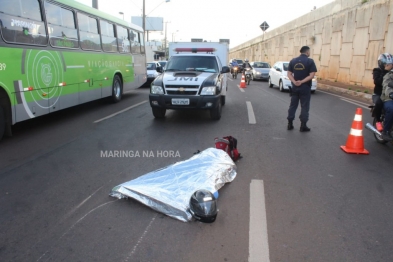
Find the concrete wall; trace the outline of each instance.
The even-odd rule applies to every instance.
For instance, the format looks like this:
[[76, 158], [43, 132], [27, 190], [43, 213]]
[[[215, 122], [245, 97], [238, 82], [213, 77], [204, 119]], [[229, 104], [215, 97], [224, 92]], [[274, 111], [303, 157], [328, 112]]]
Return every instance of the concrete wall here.
[[252, 61], [267, 61], [273, 65], [276, 61], [282, 60], [287, 61], [299, 55], [300, 46], [307, 45], [311, 47], [311, 55], [317, 66], [319, 78], [345, 83], [360, 85], [373, 88], [372, 69], [377, 66], [377, 60], [380, 53], [386, 52], [393, 53], [393, 14], [393, 0], [369, 0], [363, 4], [364, 0], [337, 0], [329, 4], [317, 9], [282, 26], [238, 46], [230, 50], [230, 58], [246, 58]]

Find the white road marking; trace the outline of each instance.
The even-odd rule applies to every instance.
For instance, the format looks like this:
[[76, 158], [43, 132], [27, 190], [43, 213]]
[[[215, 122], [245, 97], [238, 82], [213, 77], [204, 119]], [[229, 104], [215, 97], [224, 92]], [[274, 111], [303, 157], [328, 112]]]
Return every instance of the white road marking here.
[[159, 213], [156, 213], [146, 228], [144, 232], [137, 242], [135, 246], [133, 248], [131, 252], [124, 261], [126, 261], [127, 262], [135, 252], [140, 243], [144, 240], [143, 239], [148, 232], [151, 226], [156, 218], [158, 214]]
[[264, 188], [263, 180], [252, 180], [250, 186], [250, 216], [249, 239], [249, 262], [270, 262], [269, 254], [268, 237], [267, 227], [266, 210]]
[[[119, 200], [120, 199], [116, 199], [102, 204], [94, 208], [87, 213], [77, 221], [64, 233], [63, 234], [56, 242], [57, 242], [63, 238], [66, 235], [80, 222], [87, 216], [91, 213], [100, 208], [108, 204], [113, 203]], [[52, 246], [42, 255], [37, 259], [37, 262], [41, 260], [55, 245], [57, 243], [52, 243]], [[51, 257], [48, 257], [47, 260], [50, 260]]]
[[242, 88], [240, 88], [240, 85], [237, 85], [237, 86], [241, 92], [245, 92], [246, 91]]
[[94, 192], [75, 207], [63, 217], [61, 221], [65, 220], [66, 219], [73, 213], [78, 209], [85, 203], [101, 189], [104, 187], [102, 186], [99, 188]]
[[353, 104], [366, 109], [370, 109], [369, 108], [368, 106], [365, 106], [357, 102], [352, 102], [351, 100], [343, 98], [340, 99], [342, 100], [349, 103]]
[[359, 101], [348, 98], [338, 95], [323, 91], [319, 90], [317, 91], [323, 93], [330, 95], [338, 97], [342, 100], [349, 103], [357, 105], [366, 109], [369, 109], [367, 104], [363, 102], [359, 102]]
[[246, 100], [248, 114], [249, 122], [249, 124], [256, 124], [256, 121], [253, 109], [251, 102], [247, 101]]
[[139, 103], [124, 109], [108, 116], [98, 120], [97, 120], [92, 123], [97, 123], [105, 120], [110, 118], [127, 111], [138, 106], [143, 104], [149, 101], [146, 100], [144, 101], [143, 101]]

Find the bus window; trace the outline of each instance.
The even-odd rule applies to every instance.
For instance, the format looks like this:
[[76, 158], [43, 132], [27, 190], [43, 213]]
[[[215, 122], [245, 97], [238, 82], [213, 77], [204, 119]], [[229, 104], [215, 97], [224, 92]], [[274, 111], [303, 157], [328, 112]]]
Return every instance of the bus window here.
[[135, 54], [139, 54], [141, 53], [140, 51], [139, 38], [139, 34], [136, 32], [132, 30], [130, 30], [131, 48], [131, 52]]
[[98, 33], [98, 26], [97, 19], [88, 16], [84, 14], [78, 13], [78, 23], [80, 39], [80, 44], [82, 49], [86, 50], [90, 50], [101, 51], [101, 42], [100, 37]]
[[120, 53], [130, 53], [130, 43], [127, 29], [121, 26], [117, 26], [117, 30], [118, 48]]
[[75, 25], [74, 13], [70, 10], [65, 9], [61, 7], [45, 1], [46, 16], [48, 24], [48, 28], [50, 43], [52, 46], [64, 48], [78, 48], [79, 44], [78, 43], [77, 31]]
[[101, 31], [102, 47], [105, 52], [117, 52], [117, 43], [116, 38], [114, 32], [114, 25], [102, 20], [100, 22]]
[[18, 1], [8, 0], [0, 0], [0, 22], [1, 30], [4, 41], [11, 43], [17, 43], [33, 45], [47, 45], [47, 38], [40, 8], [39, 0], [22, 0]]
[[139, 33], [140, 37], [140, 39], [141, 53], [144, 54], [145, 52], [145, 47], [143, 33]]

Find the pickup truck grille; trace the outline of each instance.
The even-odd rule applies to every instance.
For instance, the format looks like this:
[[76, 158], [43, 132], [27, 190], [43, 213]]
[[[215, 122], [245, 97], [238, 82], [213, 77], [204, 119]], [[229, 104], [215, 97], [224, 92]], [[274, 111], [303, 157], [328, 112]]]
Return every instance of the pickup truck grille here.
[[[197, 95], [199, 89], [199, 85], [165, 85], [166, 93], [169, 95]], [[181, 92], [180, 89], [183, 89]]]
[[172, 95], [196, 95], [197, 93], [197, 91], [175, 91], [167, 90], [167, 94]]
[[193, 88], [197, 89], [200, 87], [197, 85], [165, 85], [165, 88]]

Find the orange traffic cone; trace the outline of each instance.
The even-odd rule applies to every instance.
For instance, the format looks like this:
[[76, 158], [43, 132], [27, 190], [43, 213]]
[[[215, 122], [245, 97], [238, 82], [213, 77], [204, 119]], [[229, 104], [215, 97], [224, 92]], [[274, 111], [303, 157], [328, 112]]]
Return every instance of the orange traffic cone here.
[[364, 148], [364, 139], [362, 133], [362, 126], [363, 128], [362, 119], [362, 110], [361, 108], [357, 108], [356, 112], [348, 138], [345, 146], [341, 146], [341, 149], [345, 151], [346, 153], [359, 154], [369, 154], [369, 152], [365, 149]]
[[240, 84], [240, 88], [246, 88], [245, 76], [243, 73], [242, 76]]

